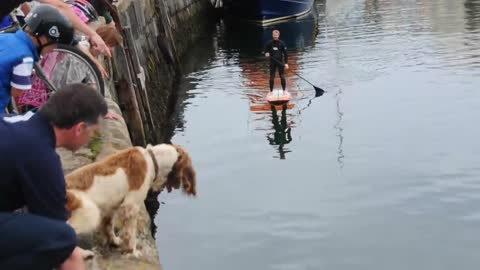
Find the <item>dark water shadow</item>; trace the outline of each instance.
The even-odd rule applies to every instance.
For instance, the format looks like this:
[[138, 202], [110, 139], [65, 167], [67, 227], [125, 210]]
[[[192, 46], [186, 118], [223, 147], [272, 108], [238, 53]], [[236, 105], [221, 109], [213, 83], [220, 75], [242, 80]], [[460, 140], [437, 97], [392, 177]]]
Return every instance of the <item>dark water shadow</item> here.
[[274, 146], [278, 146], [277, 151], [281, 160], [286, 159], [286, 154], [291, 152], [293, 152], [284, 146], [292, 141], [291, 131], [291, 127], [287, 124], [287, 105], [285, 104], [281, 106], [281, 114], [280, 121], [278, 116], [277, 107], [272, 105], [270, 106], [271, 108], [272, 116], [273, 132], [267, 133], [266, 137], [270, 145]]

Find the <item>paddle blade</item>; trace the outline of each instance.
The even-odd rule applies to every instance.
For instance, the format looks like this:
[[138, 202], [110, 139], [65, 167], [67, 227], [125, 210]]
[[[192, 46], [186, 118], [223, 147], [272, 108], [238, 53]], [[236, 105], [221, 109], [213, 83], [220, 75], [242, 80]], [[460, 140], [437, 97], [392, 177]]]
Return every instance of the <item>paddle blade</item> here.
[[315, 92], [315, 97], [319, 97], [323, 95], [325, 92], [324, 90], [318, 87], [314, 86]]

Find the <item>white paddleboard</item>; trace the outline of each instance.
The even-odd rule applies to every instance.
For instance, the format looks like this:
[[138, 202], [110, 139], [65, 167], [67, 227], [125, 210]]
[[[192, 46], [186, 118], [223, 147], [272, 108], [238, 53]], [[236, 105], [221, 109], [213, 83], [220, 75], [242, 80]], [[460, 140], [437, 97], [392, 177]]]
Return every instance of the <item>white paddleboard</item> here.
[[267, 101], [271, 104], [277, 105], [282, 104], [288, 103], [291, 99], [291, 95], [286, 89], [285, 91], [281, 90], [273, 90], [273, 91], [267, 94]]

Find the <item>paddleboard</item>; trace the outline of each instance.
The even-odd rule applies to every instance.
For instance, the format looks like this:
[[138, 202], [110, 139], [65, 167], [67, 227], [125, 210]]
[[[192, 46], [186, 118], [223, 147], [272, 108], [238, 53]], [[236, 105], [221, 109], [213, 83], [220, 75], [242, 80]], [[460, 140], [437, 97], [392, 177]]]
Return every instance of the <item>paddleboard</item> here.
[[[250, 106], [250, 111], [257, 112], [267, 111], [269, 112], [271, 111], [271, 107], [273, 104], [272, 105], [268, 104], [263, 104], [259, 105], [254, 105]], [[283, 105], [274, 105], [277, 111], [281, 111], [283, 109]], [[294, 108], [295, 106], [294, 104], [290, 103], [287, 104], [287, 109], [289, 110]]]
[[287, 103], [292, 99], [291, 95], [288, 91], [278, 90], [273, 90], [273, 91], [268, 93], [266, 98], [269, 103], [275, 105], [281, 105]]

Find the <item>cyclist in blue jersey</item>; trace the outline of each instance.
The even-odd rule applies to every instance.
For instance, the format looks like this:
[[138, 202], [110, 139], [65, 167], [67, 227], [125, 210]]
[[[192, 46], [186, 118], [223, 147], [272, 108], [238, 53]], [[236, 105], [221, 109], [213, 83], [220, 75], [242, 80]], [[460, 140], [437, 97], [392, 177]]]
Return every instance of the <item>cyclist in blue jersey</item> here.
[[0, 114], [4, 112], [8, 105], [12, 96], [16, 97], [20, 96], [22, 92], [31, 88], [31, 77], [34, 62], [38, 61], [40, 55], [45, 55], [56, 47], [56, 43], [67, 44], [71, 44], [74, 36], [74, 31], [72, 25], [67, 18], [63, 15], [55, 8], [49, 5], [42, 4], [32, 9], [25, 19], [26, 26], [24, 30], [19, 30], [14, 33], [6, 33], [0, 34]]
[[[60, 0], [34, 0], [39, 3], [51, 5], [67, 16], [72, 23], [74, 28], [88, 36], [89, 40], [93, 47], [94, 47], [104, 55], [110, 57], [111, 54], [107, 46], [100, 36], [92, 29], [81, 20], [64, 1]], [[30, 5], [24, 5], [25, 2], [32, 2], [32, 0], [0, 0], [0, 20], [6, 16], [10, 13], [17, 7], [21, 6], [22, 12], [26, 15], [30, 10]]]

